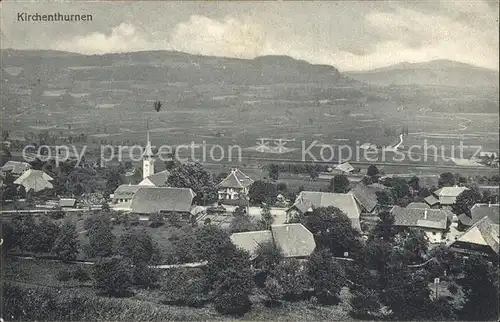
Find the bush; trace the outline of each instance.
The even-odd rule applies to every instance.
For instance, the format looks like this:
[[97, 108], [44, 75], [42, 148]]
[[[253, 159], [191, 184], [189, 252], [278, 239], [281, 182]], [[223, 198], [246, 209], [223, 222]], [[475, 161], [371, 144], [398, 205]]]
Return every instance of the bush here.
[[165, 282], [162, 288], [163, 302], [176, 305], [185, 305], [193, 307], [201, 307], [206, 303], [207, 299], [206, 291], [207, 287], [207, 281], [204, 273], [200, 270], [181, 269], [169, 272], [169, 278], [165, 280]]
[[283, 287], [282, 287], [277, 279], [273, 277], [266, 279], [265, 286], [265, 291], [268, 298], [269, 299], [265, 303], [270, 306], [275, 306], [279, 304], [282, 297], [283, 297], [284, 293]]
[[165, 221], [164, 219], [164, 215], [160, 213], [154, 213], [150, 215], [149, 219], [150, 223], [150, 227], [156, 228], [161, 226], [164, 225]]
[[51, 212], [49, 216], [53, 219], [56, 220], [63, 219], [65, 216], [65, 212], [61, 210], [57, 210], [59, 211]]
[[79, 265], [72, 273], [72, 277], [82, 283], [85, 282], [89, 281], [91, 278], [89, 272], [83, 267]]
[[71, 277], [71, 273], [68, 270], [64, 269], [60, 270], [56, 273], [56, 279], [59, 281], [65, 282], [70, 280], [72, 276]]
[[132, 278], [131, 263], [123, 258], [115, 256], [115, 257], [101, 259], [94, 264], [93, 269], [94, 284], [97, 289], [109, 295], [118, 296], [125, 296], [130, 294], [130, 288], [132, 284]]
[[138, 286], [146, 288], [150, 288], [158, 287], [160, 278], [161, 272], [157, 269], [150, 267], [147, 264], [141, 263], [134, 266], [132, 271], [133, 283]]

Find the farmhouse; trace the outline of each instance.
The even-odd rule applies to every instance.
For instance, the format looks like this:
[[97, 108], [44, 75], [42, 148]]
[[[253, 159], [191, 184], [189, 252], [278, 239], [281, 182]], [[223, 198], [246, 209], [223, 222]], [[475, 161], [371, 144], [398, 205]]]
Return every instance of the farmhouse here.
[[354, 168], [350, 163], [346, 162], [336, 166], [333, 170], [336, 173], [344, 174], [348, 174], [352, 173], [355, 169]]
[[190, 214], [192, 207], [193, 198], [195, 197], [195, 193], [189, 188], [152, 187], [142, 186], [136, 191], [132, 199], [130, 207], [131, 212], [142, 214], [149, 214], [161, 212], [176, 212], [182, 214]]
[[114, 204], [121, 205], [125, 205], [130, 204], [131, 201], [134, 195], [140, 187], [141, 186], [135, 185], [120, 185], [114, 192], [110, 197], [111, 197], [113, 205]]
[[29, 163], [16, 161], [12, 161], [8, 160], [0, 169], [4, 172], [9, 172], [13, 175], [19, 175], [23, 174], [27, 170], [31, 169], [31, 165]]
[[458, 238], [449, 244], [450, 249], [460, 253], [481, 255], [490, 257], [497, 258], [499, 254], [499, 225], [492, 222], [489, 217], [485, 216], [474, 224]]
[[456, 201], [457, 196], [461, 194], [464, 191], [469, 189], [465, 187], [453, 186], [455, 187], [443, 187], [437, 190], [433, 193], [435, 196], [439, 200], [439, 204], [443, 206], [449, 206], [453, 205]]
[[353, 227], [361, 231], [360, 222], [360, 216], [361, 210], [352, 194], [331, 193], [308, 191], [302, 191], [296, 199], [295, 203], [287, 210], [287, 220], [298, 214], [306, 214], [313, 211], [315, 208], [332, 206], [338, 208], [345, 213], [350, 220]]
[[422, 230], [431, 243], [441, 243], [445, 237], [445, 234], [450, 224], [453, 215], [450, 211], [443, 209], [413, 208], [395, 206], [391, 209], [391, 213], [394, 217], [395, 221], [394, 225], [400, 229], [411, 228], [418, 228]]
[[249, 252], [252, 259], [256, 259], [258, 249], [267, 243], [271, 243], [279, 247], [282, 251], [285, 258], [297, 258], [309, 256], [314, 250], [316, 246], [313, 234], [301, 224], [283, 224], [281, 225], [272, 225], [270, 230], [256, 231], [237, 233], [231, 234], [231, 241], [237, 246]]
[[376, 192], [378, 191], [382, 191], [383, 189], [372, 185], [368, 186], [361, 182], [355, 186], [349, 193], [353, 195], [358, 204], [364, 213], [372, 213], [376, 207], [378, 202]]
[[75, 207], [76, 203], [76, 199], [72, 198], [61, 198], [58, 203], [58, 206], [64, 208], [71, 208]]
[[26, 192], [32, 191], [37, 192], [47, 189], [53, 188], [53, 184], [50, 182], [54, 179], [48, 175], [44, 171], [29, 169], [14, 181], [14, 184], [21, 185], [24, 187]]
[[478, 203], [473, 206], [470, 211], [470, 216], [464, 214], [458, 215], [459, 225], [462, 228], [469, 228], [477, 222], [485, 217], [487, 217], [491, 220], [493, 224], [500, 224], [499, 213], [499, 204], [484, 204]]
[[228, 204], [238, 204], [242, 202], [246, 203], [246, 199], [248, 192], [249, 188], [254, 181], [250, 177], [246, 175], [238, 169], [233, 168], [228, 176], [218, 184], [218, 198], [221, 203]]

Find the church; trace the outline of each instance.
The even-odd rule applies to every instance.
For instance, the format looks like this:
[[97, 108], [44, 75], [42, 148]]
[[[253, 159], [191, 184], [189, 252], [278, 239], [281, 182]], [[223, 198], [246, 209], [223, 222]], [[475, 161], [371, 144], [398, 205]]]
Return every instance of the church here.
[[142, 179], [137, 185], [127, 184], [122, 184], [116, 189], [111, 197], [112, 201], [110, 205], [114, 210], [118, 210], [132, 212], [142, 214], [148, 214], [160, 212], [165, 213], [171, 212], [184, 213], [190, 213], [195, 193], [189, 188], [179, 188], [167, 187], [167, 181], [169, 174], [167, 170], [156, 173], [154, 165], [155, 159], [150, 140], [148, 130], [147, 137], [147, 142], [143, 156], [142, 165]]

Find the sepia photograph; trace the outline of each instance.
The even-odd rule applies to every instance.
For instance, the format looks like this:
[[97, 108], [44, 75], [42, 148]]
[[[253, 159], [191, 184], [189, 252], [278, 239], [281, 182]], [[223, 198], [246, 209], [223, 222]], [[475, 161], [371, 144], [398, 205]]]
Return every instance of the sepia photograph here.
[[285, 1], [138, 1], [0, 0], [0, 321], [500, 321], [499, 188], [499, 0]]

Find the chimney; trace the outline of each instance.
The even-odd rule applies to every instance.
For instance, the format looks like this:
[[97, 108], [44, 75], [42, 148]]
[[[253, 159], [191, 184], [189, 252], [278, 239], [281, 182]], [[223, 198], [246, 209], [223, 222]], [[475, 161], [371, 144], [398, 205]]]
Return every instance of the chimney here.
[[424, 219], [427, 220], [427, 210], [424, 210]]

